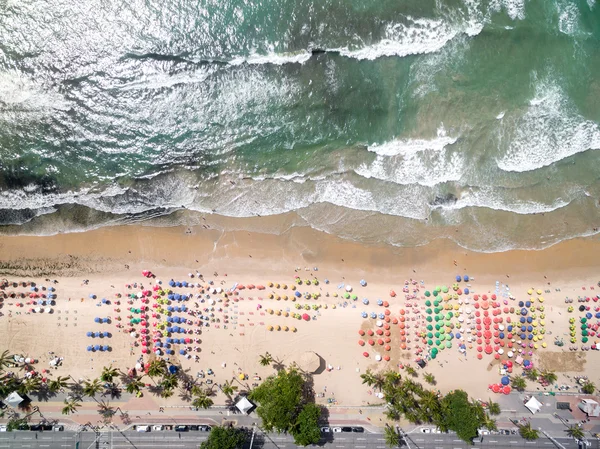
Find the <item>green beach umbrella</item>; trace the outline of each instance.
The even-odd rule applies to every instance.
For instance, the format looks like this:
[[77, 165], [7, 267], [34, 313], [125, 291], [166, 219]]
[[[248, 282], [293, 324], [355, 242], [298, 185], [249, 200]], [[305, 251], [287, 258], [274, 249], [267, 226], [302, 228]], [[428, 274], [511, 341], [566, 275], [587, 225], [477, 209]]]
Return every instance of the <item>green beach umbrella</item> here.
[[588, 320], [584, 317], [582, 317], [580, 321], [582, 322], [580, 323], [586, 323], [587, 321]]
[[582, 341], [583, 343], [587, 343], [588, 341], [588, 337], [584, 337], [586, 336], [582, 337]]
[[439, 332], [435, 332], [435, 337], [438, 338], [440, 337], [440, 333]]
[[440, 292], [442, 289], [442, 287], [438, 286], [436, 286], [435, 291]]
[[436, 290], [433, 291], [433, 296], [436, 297], [438, 296], [438, 291]]
[[435, 308], [436, 307], [440, 304], [440, 300], [438, 299], [436, 299], [433, 304], [434, 304]]
[[430, 357], [432, 358], [430, 359], [434, 359], [438, 356], [437, 355], [436, 353], [432, 353]]
[[448, 348], [451, 348], [452, 346], [452, 344], [449, 340], [446, 344], [447, 349]]
[[433, 345], [433, 342], [430, 338], [428, 341], [427, 339], [427, 343], [429, 346]]
[[428, 326], [427, 324], [427, 330], [431, 331], [432, 329], [433, 331], [433, 327], [430, 323]]
[[446, 334], [445, 337], [445, 339], [449, 341], [452, 340], [452, 335], [448, 334]]
[[430, 315], [432, 314], [432, 310], [431, 308], [427, 308], [426, 311], [426, 313]]
[[582, 332], [582, 336], [588, 336], [588, 332], [587, 330], [583, 330]]
[[440, 325], [438, 324], [436, 324], [435, 327], [436, 330], [439, 330], [440, 329]]
[[[352, 295], [352, 299], [356, 301], [358, 299], [357, 295]], [[312, 294], [315, 295], [316, 297], [316, 294]]]
[[445, 330], [442, 326], [439, 330], [440, 334], [444, 334], [445, 332]]
[[586, 324], [582, 324], [581, 327], [582, 331], [583, 330], [587, 329], [587, 325]]
[[432, 322], [433, 320], [434, 319], [430, 316], [427, 316], [426, 319], [427, 322]]
[[424, 295], [427, 297], [430, 297], [431, 295], [432, 294], [428, 291], [425, 291]]
[[449, 290], [450, 289], [446, 286], [445, 285], [442, 289], [443, 294], [444, 293], [447, 293]]
[[440, 346], [441, 344], [440, 340], [436, 339], [435, 342], [436, 346]]
[[433, 334], [432, 332], [428, 332], [427, 335], [428, 338], [433, 338]]
[[431, 302], [430, 300], [426, 300], [425, 303], [426, 306], [429, 307], [430, 307], [432, 303]]
[[350, 294], [349, 293], [345, 293], [344, 296], [345, 299], [349, 299], [350, 298]]

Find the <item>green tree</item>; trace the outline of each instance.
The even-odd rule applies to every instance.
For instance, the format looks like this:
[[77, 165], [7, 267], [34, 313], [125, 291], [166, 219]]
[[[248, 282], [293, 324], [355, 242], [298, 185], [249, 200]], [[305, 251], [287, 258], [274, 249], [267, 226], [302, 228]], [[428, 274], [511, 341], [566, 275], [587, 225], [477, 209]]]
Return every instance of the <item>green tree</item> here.
[[61, 390], [68, 387], [69, 385], [68, 381], [70, 377], [63, 376], [59, 376], [55, 379], [52, 379], [48, 384], [48, 388], [51, 392], [56, 393]]
[[289, 431], [294, 437], [295, 444], [301, 446], [305, 446], [318, 443], [321, 438], [319, 423], [319, 421], [321, 414], [321, 408], [317, 405], [313, 403], [308, 403], [302, 407], [302, 409], [298, 415], [295, 422]]
[[527, 440], [534, 440], [538, 439], [539, 435], [539, 434], [538, 430], [531, 427], [531, 423], [529, 421], [527, 424], [521, 425], [519, 427], [519, 433], [521, 437]]
[[231, 380], [229, 380], [224, 383], [221, 387], [221, 391], [230, 399], [237, 390], [238, 390], [238, 386], [234, 384]]
[[256, 410], [257, 413], [262, 420], [264, 429], [268, 432], [272, 432], [274, 430], [278, 432], [287, 432], [295, 422], [298, 415], [304, 402], [303, 391], [305, 382], [299, 371], [293, 367], [278, 371], [276, 375], [269, 376], [261, 385], [253, 390], [249, 395], [250, 399], [259, 404]]
[[241, 449], [244, 445], [247, 439], [247, 435], [240, 428], [230, 427], [214, 426], [208, 436], [208, 439], [200, 444], [199, 449]]
[[539, 376], [539, 372], [534, 368], [526, 370], [524, 370], [523, 373], [526, 378], [534, 382], [535, 382], [538, 380]]
[[192, 399], [191, 405], [194, 407], [206, 409], [210, 408], [213, 404], [213, 403], [212, 399], [208, 397], [205, 393], [202, 394], [197, 396]]
[[416, 377], [418, 376], [418, 374], [416, 370], [412, 367], [410, 366], [406, 366], [405, 369], [406, 373], [411, 376]]
[[419, 403], [422, 413], [422, 420], [428, 422], [437, 422], [442, 418], [442, 413], [441, 404], [437, 395], [434, 391], [430, 390], [426, 390], [420, 394]]
[[140, 377], [135, 377], [130, 379], [126, 385], [126, 391], [131, 394], [138, 394], [145, 385], [143, 381], [142, 381]]
[[398, 431], [394, 428], [388, 425], [387, 424], [384, 430], [384, 435], [385, 441], [387, 446], [391, 448], [398, 447], [400, 442], [400, 436], [401, 436]]
[[27, 420], [24, 418], [17, 418], [15, 417], [10, 419], [7, 423], [7, 431], [11, 431], [16, 430], [23, 426], [27, 425]]
[[583, 393], [591, 395], [595, 393], [596, 388], [594, 383], [588, 380], [586, 380], [581, 389]]
[[498, 415], [501, 413], [501, 409], [499, 403], [495, 402], [490, 399], [489, 398], [488, 405], [488, 411], [490, 415]]
[[32, 377], [22, 381], [17, 390], [21, 395], [27, 395], [34, 392], [39, 391], [41, 387], [41, 381], [39, 377]]
[[65, 404], [63, 408], [62, 409], [62, 414], [67, 415], [69, 415], [76, 412], [78, 407], [82, 406], [81, 405], [80, 403], [74, 400], [70, 400], [70, 401], [65, 400], [64, 403]]
[[512, 379], [512, 385], [514, 389], [521, 392], [525, 390], [527, 386], [527, 382], [525, 378], [521, 376], [516, 376], [516, 377]]
[[488, 414], [486, 414], [483, 426], [490, 431], [497, 431], [498, 429], [496, 420], [495, 420]]
[[4, 350], [0, 356], [0, 372], [4, 371], [4, 369], [11, 365], [11, 364], [14, 360], [14, 358], [10, 353], [8, 350]]
[[157, 377], [164, 376], [167, 372], [167, 365], [165, 360], [161, 359], [156, 359], [151, 361], [148, 367], [148, 371], [147, 372], [148, 376], [152, 378]]
[[443, 398], [442, 402], [443, 416], [440, 427], [441, 428], [455, 431], [458, 437], [466, 442], [471, 443], [473, 438], [478, 435], [478, 429], [484, 425], [486, 416], [481, 404], [470, 402], [467, 393], [461, 390], [454, 390]]
[[436, 384], [436, 380], [434, 375], [430, 373], [425, 373], [424, 376], [424, 380], [431, 385], [435, 385]]
[[383, 375], [385, 384], [392, 385], [399, 385], [399, 384], [402, 379], [401, 375], [397, 372], [392, 370], [387, 370]]
[[101, 392], [103, 388], [103, 386], [99, 379], [94, 379], [92, 380], [87, 380], [84, 382], [83, 389], [83, 394], [91, 398], [95, 398], [96, 394], [97, 394]]
[[550, 385], [554, 384], [557, 380], [557, 376], [555, 372], [549, 370], [545, 370], [540, 374], [540, 378], [548, 384]]
[[578, 426], [570, 426], [566, 431], [568, 436], [573, 438], [577, 440], [581, 440], [584, 439], [585, 435], [582, 429]]
[[273, 361], [274, 360], [272, 356], [269, 352], [264, 353], [266, 354], [260, 356], [259, 363], [263, 366], [269, 366]]
[[364, 373], [360, 375], [361, 380], [362, 378], [362, 383], [365, 384], [370, 387], [374, 385], [375, 381], [375, 376], [373, 372], [369, 369], [367, 369]]
[[113, 379], [119, 375], [119, 370], [115, 368], [113, 368], [111, 364], [109, 367], [103, 367], [103, 370], [100, 376], [100, 380], [103, 382], [108, 383], [113, 383]]

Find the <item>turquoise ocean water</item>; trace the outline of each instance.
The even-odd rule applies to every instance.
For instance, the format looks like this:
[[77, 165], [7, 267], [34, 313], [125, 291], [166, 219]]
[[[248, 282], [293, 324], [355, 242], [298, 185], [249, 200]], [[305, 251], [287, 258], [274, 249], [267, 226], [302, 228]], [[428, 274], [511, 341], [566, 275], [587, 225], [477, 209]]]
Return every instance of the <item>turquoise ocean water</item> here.
[[198, 212], [235, 217], [295, 213], [294, 222], [350, 239], [403, 246], [421, 245], [439, 238], [451, 238], [463, 246], [480, 251], [544, 247], [568, 238], [595, 233], [600, 221], [600, 5], [594, 0], [176, 0], [169, 2], [153, 0], [86, 0], [0, 0], [0, 225], [0, 232], [45, 234], [160, 218], [161, 225], [184, 209], [192, 225]]

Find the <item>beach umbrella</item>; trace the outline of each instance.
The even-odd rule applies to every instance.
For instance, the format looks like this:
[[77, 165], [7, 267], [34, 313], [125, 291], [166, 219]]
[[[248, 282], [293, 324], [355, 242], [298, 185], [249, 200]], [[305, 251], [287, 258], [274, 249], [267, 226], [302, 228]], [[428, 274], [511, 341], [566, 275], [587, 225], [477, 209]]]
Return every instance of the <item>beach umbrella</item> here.
[[361, 316], [363, 317], [361, 318], [368, 318], [368, 316], [367, 312], [362, 312]]
[[508, 376], [503, 376], [501, 379], [502, 386], [503, 385], [508, 385], [510, 382], [510, 380]]
[[99, 323], [101, 322], [101, 319], [99, 317], [95, 317], [94, 320], [94, 322]]
[[104, 323], [108, 323], [109, 321], [109, 319], [107, 318], [103, 318], [102, 321]]
[[367, 352], [363, 352], [363, 356], [365, 357], [369, 357], [369, 353]]
[[93, 347], [95, 348], [93, 349], [97, 351], [100, 350], [100, 345], [96, 345]]
[[302, 315], [302, 319], [306, 321], [310, 321], [310, 317], [309, 315], [305, 313], [305, 314]]
[[361, 281], [360, 279], [360, 285], [364, 287], [368, 284], [367, 283], [366, 280], [362, 279]]
[[369, 304], [369, 300], [366, 298], [363, 299], [363, 304], [367, 305]]
[[109, 347], [108, 345], [104, 345], [103, 347], [103, 351], [109, 351]]
[[502, 393], [506, 395], [510, 394], [511, 390], [511, 387], [507, 385], [503, 387], [502, 392]]
[[184, 355], [185, 355], [186, 351], [184, 349], [180, 349], [179, 352], [179, 354]]
[[87, 346], [87, 351], [92, 351], [93, 349], [93, 347], [91, 346]]
[[495, 393], [499, 393], [500, 391], [500, 386], [496, 384], [492, 385], [492, 391]]
[[358, 340], [358, 344], [361, 346], [364, 346], [365, 344], [366, 343], [362, 340]]
[[108, 337], [109, 336], [109, 332], [108, 331], [104, 331], [103, 334], [104, 337]]
[[460, 282], [462, 281], [462, 277], [461, 275], [457, 275], [456, 278], [456, 282]]
[[89, 331], [86, 333], [87, 337], [93, 337], [93, 333]]
[[94, 335], [94, 337], [100, 337], [101, 336], [100, 332], [95, 332]]

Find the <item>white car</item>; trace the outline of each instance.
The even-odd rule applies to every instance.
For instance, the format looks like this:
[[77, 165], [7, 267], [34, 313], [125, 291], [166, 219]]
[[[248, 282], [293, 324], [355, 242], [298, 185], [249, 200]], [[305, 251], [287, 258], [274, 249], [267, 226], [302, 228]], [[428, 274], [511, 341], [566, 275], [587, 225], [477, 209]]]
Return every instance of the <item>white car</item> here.
[[329, 433], [331, 432], [331, 428], [329, 427], [322, 427], [321, 430], [321, 432], [325, 433]]
[[135, 430], [138, 432], [149, 432], [150, 430], [150, 426], [146, 425], [138, 425]]
[[331, 428], [332, 432], [336, 433], [340, 433], [342, 432], [342, 428], [340, 427], [335, 427]]
[[6, 425], [0, 425], [0, 432], [7, 432], [7, 429]]
[[432, 433], [432, 429], [430, 428], [422, 428], [421, 431], [423, 433]]
[[164, 430], [164, 426], [162, 425], [153, 425], [152, 428], [153, 431], [160, 431]]
[[490, 435], [490, 432], [488, 430], [482, 429], [478, 429], [478, 433], [480, 436], [489, 435]]

